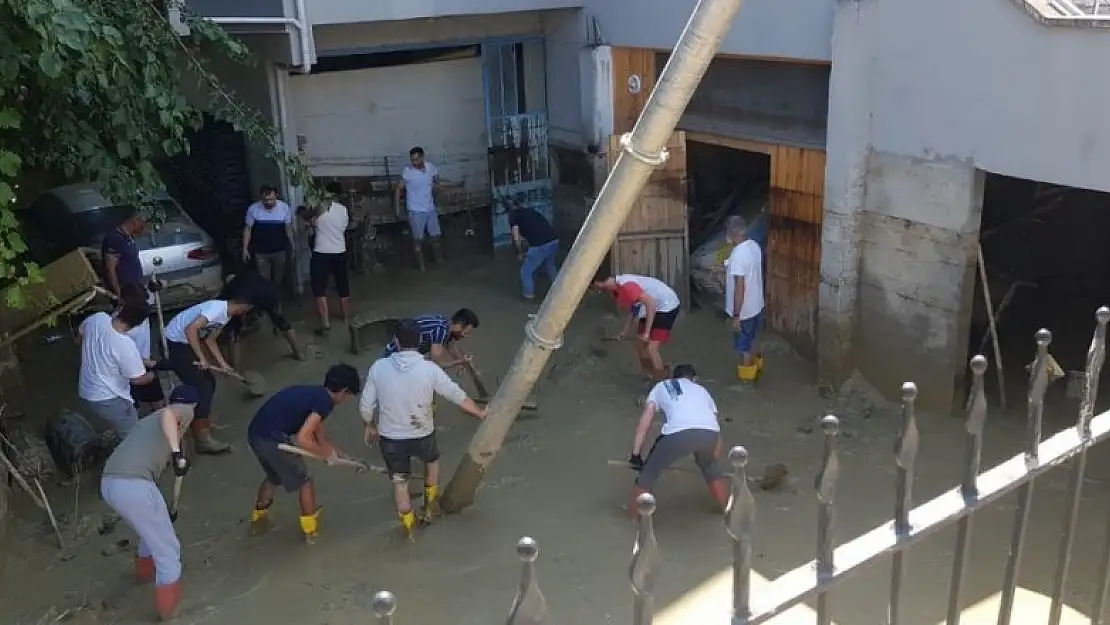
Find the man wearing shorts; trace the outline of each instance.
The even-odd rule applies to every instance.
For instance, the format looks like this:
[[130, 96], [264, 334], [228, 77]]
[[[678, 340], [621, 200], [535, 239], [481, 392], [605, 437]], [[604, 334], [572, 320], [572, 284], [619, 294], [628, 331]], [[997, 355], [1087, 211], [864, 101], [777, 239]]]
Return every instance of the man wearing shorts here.
[[155, 583], [155, 603], [160, 619], [165, 621], [175, 618], [181, 599], [181, 547], [173, 527], [173, 520], [156, 482], [169, 463], [176, 477], [184, 477], [191, 466], [181, 447], [182, 436], [190, 425], [199, 396], [195, 388], [180, 385], [171, 391], [169, 405], [138, 421], [133, 431], [113, 452], [104, 467], [101, 482], [101, 496], [139, 536], [138, 554], [133, 564], [139, 583]]
[[660, 346], [668, 341], [679, 312], [681, 302], [674, 290], [656, 278], [631, 274], [609, 276], [607, 271], [603, 270], [594, 277], [593, 288], [599, 291], [610, 293], [616, 300], [619, 309], [629, 314], [616, 340], [623, 340], [631, 329], [633, 322], [637, 323], [636, 351], [642, 368], [655, 383], [666, 377], [665, 365], [660, 353]]
[[[722, 511], [727, 505], [730, 493], [729, 482], [718, 462], [722, 446], [715, 402], [705, 388], [698, 384], [694, 367], [688, 364], [675, 365], [671, 378], [657, 383], [649, 394], [636, 430], [629, 463], [639, 473], [629, 500], [629, 512], [635, 514], [635, 499], [641, 494], [651, 492], [663, 471], [684, 456], [692, 455], [709, 489], [710, 494]], [[643, 456], [643, 448], [657, 411], [665, 417], [660, 436], [656, 439], [646, 460]]]
[[433, 163], [425, 161], [425, 153], [422, 147], [416, 146], [409, 151], [410, 164], [404, 167], [400, 181], [395, 191], [395, 205], [401, 207], [401, 192], [405, 192], [409, 223], [413, 239], [414, 249], [419, 268], [424, 272], [425, 266], [422, 244], [426, 235], [430, 238], [435, 262], [442, 263], [442, 251], [440, 242], [441, 232], [434, 196], [434, 192], [439, 183], [438, 169]]
[[342, 185], [338, 182], [330, 182], [325, 189], [332, 198], [330, 205], [324, 212], [312, 218], [311, 223], [314, 229], [313, 250], [310, 262], [310, 282], [320, 321], [320, 326], [316, 332], [321, 337], [330, 330], [330, 321], [327, 291], [329, 280], [333, 279], [339, 296], [341, 309], [344, 319], [349, 319], [351, 305], [345, 234], [350, 225], [347, 207], [337, 201], [342, 192]]
[[125, 303], [114, 317], [102, 312], [95, 313], [84, 320], [78, 330], [81, 352], [78, 394], [90, 411], [118, 433], [121, 439], [125, 439], [138, 422], [138, 415], [132, 394], [132, 386], [140, 386], [155, 380], [154, 374], [148, 370], [138, 349], [127, 333], [141, 324], [149, 317], [150, 309], [144, 302]]
[[[479, 327], [479, 319], [473, 311], [467, 308], [457, 310], [449, 319], [446, 315], [420, 315], [412, 319], [419, 329], [420, 337], [418, 352], [428, 357], [442, 368], [449, 370], [463, 363], [467, 357], [462, 354], [458, 346], [458, 341], [467, 338], [473, 329]], [[386, 347], [383, 357], [387, 357], [400, 351], [396, 337]]]
[[421, 330], [414, 320], [406, 319], [398, 325], [395, 341], [399, 351], [377, 361], [370, 367], [360, 403], [360, 412], [365, 424], [364, 437], [368, 447], [378, 440], [384, 461], [392, 482], [396, 509], [403, 532], [412, 540], [416, 517], [412, 509], [408, 484], [412, 472], [411, 459], [415, 457], [425, 465], [423, 519], [428, 522], [438, 511], [438, 495], [439, 454], [433, 418], [435, 394], [441, 395], [477, 419], [485, 418], [485, 410], [474, 403], [460, 386], [449, 377], [440, 366], [428, 360], [420, 352]]
[[360, 381], [357, 371], [349, 365], [340, 364], [332, 366], [326, 373], [323, 386], [301, 385], [288, 387], [272, 395], [256, 413], [248, 427], [248, 443], [266, 475], [259, 487], [251, 517], [252, 531], [259, 532], [264, 531], [276, 488], [281, 487], [288, 493], [298, 493], [300, 508], [299, 526], [307, 543], [317, 536], [319, 510], [313, 485], [302, 457], [280, 450], [278, 445], [282, 443], [292, 444], [326, 460], [329, 466], [344, 457], [325, 434], [323, 423], [336, 406], [359, 392]]
[[725, 312], [729, 317], [734, 336], [733, 346], [739, 356], [737, 375], [740, 381], [747, 384], [754, 383], [763, 369], [764, 359], [756, 345], [756, 338], [763, 322], [764, 299], [763, 288], [762, 250], [757, 242], [747, 238], [747, 224], [741, 216], [731, 216], [726, 221], [726, 235], [729, 242], [735, 246], [725, 264], [726, 278]]

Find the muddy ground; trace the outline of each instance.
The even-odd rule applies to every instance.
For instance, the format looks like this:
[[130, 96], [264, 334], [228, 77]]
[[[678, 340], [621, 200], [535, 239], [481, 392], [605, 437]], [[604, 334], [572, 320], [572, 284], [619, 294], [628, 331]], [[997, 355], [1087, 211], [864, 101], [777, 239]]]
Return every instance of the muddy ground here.
[[[217, 402], [222, 437], [240, 446], [232, 456], [199, 459], [185, 483], [177, 529], [184, 549], [185, 593], [181, 624], [364, 625], [373, 621], [370, 606], [375, 590], [390, 589], [399, 597], [398, 623], [502, 623], [515, 591], [520, 567], [513, 548], [519, 536], [533, 536], [542, 548], [537, 571], [555, 624], [630, 623], [632, 598], [626, 574], [635, 532], [622, 511], [632, 476], [606, 462], [627, 457], [644, 382], [637, 376], [631, 345], [599, 342], [599, 336], [619, 323], [609, 302], [588, 294], [535, 391], [540, 411], [515, 425], [474, 507], [424, 530], [415, 545], [402, 540], [397, 529], [387, 478], [313, 466], [322, 513], [320, 539], [312, 547], [300, 543], [295, 498], [279, 497], [270, 534], [249, 538], [246, 522], [261, 473], [244, 446], [245, 427], [261, 400], [249, 400], [231, 383], [221, 383]], [[846, 540], [886, 520], [893, 510], [893, 443], [899, 420], [897, 408], [875, 400], [865, 388], [839, 397], [814, 385], [814, 368], [770, 336], [766, 372], [755, 389], [735, 385], [728, 331], [713, 311], [701, 310], [681, 318], [666, 358], [696, 363], [722, 412], [726, 442], [748, 446], [754, 470], [776, 461], [788, 464], [792, 479], [781, 492], [756, 492], [755, 571], [772, 579], [814, 557], [817, 503], [812, 488], [822, 443], [818, 419], [829, 410], [843, 417], [836, 535]], [[42, 516], [17, 495], [17, 516], [7, 544], [0, 587], [0, 614], [4, 623], [139, 623], [153, 620], [151, 590], [131, 584], [130, 547], [117, 544], [135, 538], [121, 525], [102, 535], [96, 479], [90, 478], [80, 487], [52, 485], [51, 496], [71, 546], [61, 555]], [[371, 315], [397, 315], [474, 308], [483, 322], [466, 347], [490, 382], [504, 373], [520, 343], [527, 313], [537, 309], [518, 300], [514, 262], [473, 256], [423, 274], [399, 268], [356, 284], [360, 312]], [[728, 622], [728, 582], [702, 586], [728, 566], [731, 552], [726, 533], [699, 478], [669, 473], [658, 488], [657, 534], [665, 558], [656, 599], [663, 623]], [[1069, 473], [1058, 470], [1038, 483], [1021, 578], [1024, 593], [1017, 622], [1035, 623], [1036, 594], [1049, 595]], [[271, 387], [319, 381], [326, 366], [343, 360], [365, 371], [375, 354], [349, 355], [346, 333], [335, 329], [327, 339], [312, 338], [308, 305], [292, 309], [301, 336], [322, 348], [322, 358], [300, 364], [289, 359], [265, 326], [245, 347], [246, 367], [264, 373]], [[1110, 455], [1092, 458], [1066, 601], [1082, 613], [1089, 607], [1106, 523]], [[942, 623], [955, 531], [946, 529], [911, 551], [907, 601], [910, 624]], [[948, 415], [920, 414], [922, 442], [914, 497], [921, 502], [958, 482], [964, 452], [962, 422]], [[976, 603], [998, 592], [1013, 518], [1012, 495], [977, 516], [967, 604]], [[884, 623], [890, 559], [882, 559], [839, 587], [833, 598], [837, 623]], [[67, 339], [28, 351], [28, 377], [44, 413], [69, 401], [72, 376], [61, 373], [76, 364]], [[1020, 449], [1023, 425], [1020, 405], [1007, 417], [991, 407], [983, 466], [991, 466]], [[437, 415], [447, 479], [477, 424], [452, 407]], [[327, 424], [334, 439], [352, 454], [366, 455], [354, 402], [338, 408]], [[1056, 392], [1045, 433], [1067, 426], [1076, 408]], [[814, 622], [804, 610], [774, 622]]]

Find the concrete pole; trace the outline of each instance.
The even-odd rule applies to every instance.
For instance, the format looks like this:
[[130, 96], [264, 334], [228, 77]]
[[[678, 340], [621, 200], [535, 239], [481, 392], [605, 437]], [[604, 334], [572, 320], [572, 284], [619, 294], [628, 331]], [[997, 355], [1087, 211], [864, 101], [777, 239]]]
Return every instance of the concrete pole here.
[[681, 116], [742, 5], [742, 0], [699, 0], [632, 133], [622, 137], [623, 151], [600, 193], [536, 318], [525, 326], [525, 338], [506, 376], [489, 405], [488, 415], [477, 431], [445, 491], [441, 503], [445, 511], [456, 512], [473, 504], [478, 487], [500, 448], [520, 409], [543, 369], [552, 351], [560, 347], [564, 330], [653, 170], [665, 161], [665, 148]]

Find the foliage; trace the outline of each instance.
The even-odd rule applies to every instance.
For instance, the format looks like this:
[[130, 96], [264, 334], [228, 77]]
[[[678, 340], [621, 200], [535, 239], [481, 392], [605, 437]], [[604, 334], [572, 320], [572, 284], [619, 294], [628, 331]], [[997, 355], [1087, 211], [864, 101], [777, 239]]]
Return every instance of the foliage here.
[[[98, 183], [112, 201], [146, 207], [145, 198], [162, 185], [154, 163], [189, 151], [188, 132], [201, 126], [203, 114], [188, 101], [182, 88], [192, 79], [211, 99], [210, 113], [230, 123], [256, 145], [264, 146], [294, 184], [304, 189], [310, 202], [320, 199], [307, 170], [296, 156], [285, 153], [274, 129], [261, 121], [260, 115], [229, 96], [209, 67], [209, 58], [200, 51], [224, 55], [243, 64], [252, 62], [248, 49], [217, 25], [187, 13], [183, 17], [191, 32], [184, 38], [173, 30], [163, 0], [0, 0], [0, 283], [26, 284], [41, 277], [34, 265], [23, 258], [28, 249], [20, 235], [15, 210], [15, 193], [21, 176], [34, 171], [58, 172], [68, 179]], [[8, 305], [20, 305], [19, 289], [9, 289]]]

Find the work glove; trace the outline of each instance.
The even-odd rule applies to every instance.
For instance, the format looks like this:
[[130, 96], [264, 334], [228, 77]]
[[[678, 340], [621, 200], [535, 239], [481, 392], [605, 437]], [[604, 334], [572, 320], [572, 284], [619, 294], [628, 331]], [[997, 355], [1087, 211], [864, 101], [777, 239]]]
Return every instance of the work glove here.
[[643, 470], [645, 462], [641, 454], [631, 454], [628, 459], [628, 463], [631, 469], [638, 472]]
[[148, 284], [148, 290], [152, 293], [156, 293], [160, 292], [163, 288], [163, 283], [159, 280], [152, 279]]
[[184, 477], [188, 472], [190, 468], [190, 464], [188, 459], [185, 455], [183, 451], [175, 451], [177, 452], [172, 452], [171, 463], [175, 477]]

